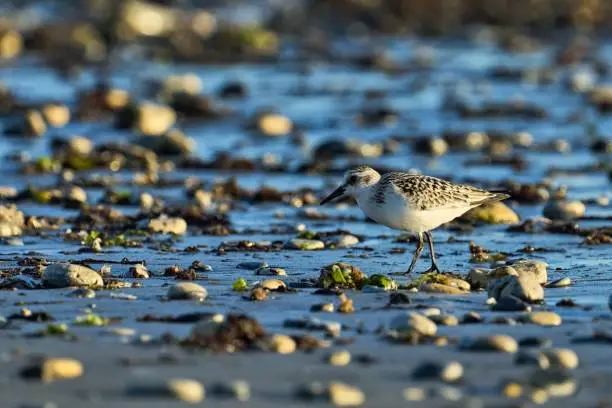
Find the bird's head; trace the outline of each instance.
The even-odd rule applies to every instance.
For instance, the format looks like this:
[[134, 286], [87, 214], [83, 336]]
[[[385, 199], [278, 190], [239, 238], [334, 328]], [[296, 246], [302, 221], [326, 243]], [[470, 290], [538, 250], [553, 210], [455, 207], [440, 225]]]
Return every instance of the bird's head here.
[[368, 166], [359, 166], [346, 172], [343, 181], [341, 185], [329, 195], [321, 201], [321, 205], [325, 204], [344, 197], [350, 196], [354, 197], [361, 191], [377, 183], [380, 179], [380, 174], [375, 170]]

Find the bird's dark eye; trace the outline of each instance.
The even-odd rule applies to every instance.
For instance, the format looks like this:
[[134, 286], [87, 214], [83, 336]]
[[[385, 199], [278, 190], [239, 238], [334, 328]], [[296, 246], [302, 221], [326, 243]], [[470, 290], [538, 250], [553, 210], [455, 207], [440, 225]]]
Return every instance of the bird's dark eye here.
[[348, 181], [350, 185], [351, 184], [356, 184], [358, 180], [358, 177], [355, 175], [351, 176], [350, 176]]

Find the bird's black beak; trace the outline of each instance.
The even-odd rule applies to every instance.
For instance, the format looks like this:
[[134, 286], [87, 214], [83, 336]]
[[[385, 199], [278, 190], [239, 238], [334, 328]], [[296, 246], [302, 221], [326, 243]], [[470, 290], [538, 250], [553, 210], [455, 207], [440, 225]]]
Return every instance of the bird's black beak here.
[[344, 186], [340, 186], [329, 195], [320, 202], [320, 205], [323, 205], [336, 199], [344, 195], [346, 189]]

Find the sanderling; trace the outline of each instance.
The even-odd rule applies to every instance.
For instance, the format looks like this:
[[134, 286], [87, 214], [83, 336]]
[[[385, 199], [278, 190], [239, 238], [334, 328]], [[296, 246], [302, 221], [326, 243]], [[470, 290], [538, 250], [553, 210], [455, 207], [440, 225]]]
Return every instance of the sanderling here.
[[491, 192], [467, 185], [455, 184], [435, 177], [398, 172], [390, 172], [382, 175], [369, 166], [360, 166], [346, 172], [342, 185], [321, 201], [321, 205], [339, 198], [349, 196], [353, 197], [362, 211], [370, 218], [376, 222], [391, 228], [417, 234], [418, 243], [406, 275], [412, 272], [424, 246], [423, 236], [427, 236], [432, 264], [427, 272], [440, 272], [435, 256], [431, 230], [460, 216], [469, 210], [483, 204], [506, 199], [510, 195]]

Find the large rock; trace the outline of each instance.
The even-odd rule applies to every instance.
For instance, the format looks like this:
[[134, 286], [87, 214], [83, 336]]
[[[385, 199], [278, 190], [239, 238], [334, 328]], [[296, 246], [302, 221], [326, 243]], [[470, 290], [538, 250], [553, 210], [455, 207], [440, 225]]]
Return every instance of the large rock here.
[[520, 220], [519, 216], [512, 209], [502, 202], [494, 202], [475, 207], [460, 218], [465, 220], [483, 222], [493, 224], [518, 224]]
[[533, 276], [526, 275], [518, 276], [510, 275], [503, 278], [490, 281], [488, 287], [488, 296], [495, 298], [498, 302], [505, 297], [514, 297], [530, 303], [541, 302], [544, 298], [544, 291], [542, 287]]
[[42, 278], [43, 287], [52, 288], [75, 287], [103, 287], [103, 278], [95, 271], [87, 267], [81, 265], [64, 263], [49, 265], [44, 271]]

